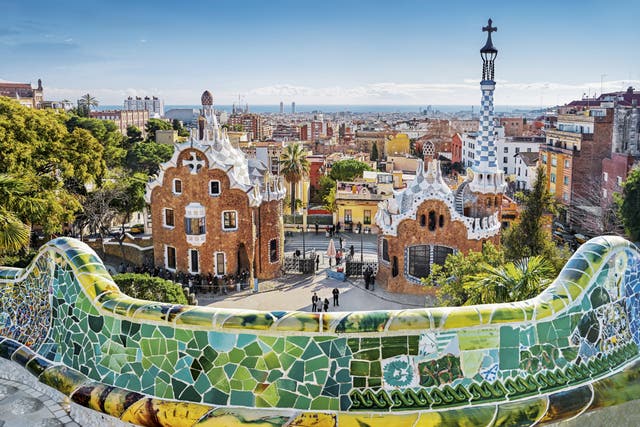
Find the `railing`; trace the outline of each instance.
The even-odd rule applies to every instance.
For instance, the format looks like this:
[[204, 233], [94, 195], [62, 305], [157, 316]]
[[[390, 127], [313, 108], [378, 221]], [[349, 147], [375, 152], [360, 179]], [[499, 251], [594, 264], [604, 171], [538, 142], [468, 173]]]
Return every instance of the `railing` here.
[[336, 192], [336, 200], [376, 200], [380, 201], [390, 197], [390, 195], [388, 196], [381, 194], [366, 193], [366, 194], [357, 193], [353, 193], [345, 191], [346, 192]]
[[345, 275], [348, 277], [359, 276], [363, 276], [367, 268], [370, 267], [372, 268], [374, 275], [377, 274], [378, 268], [378, 262], [374, 260], [365, 260], [361, 262], [358, 260], [347, 260], [345, 266]]
[[286, 273], [314, 274], [315, 270], [315, 253], [311, 252], [311, 256], [305, 258], [297, 257], [285, 257], [283, 267]]

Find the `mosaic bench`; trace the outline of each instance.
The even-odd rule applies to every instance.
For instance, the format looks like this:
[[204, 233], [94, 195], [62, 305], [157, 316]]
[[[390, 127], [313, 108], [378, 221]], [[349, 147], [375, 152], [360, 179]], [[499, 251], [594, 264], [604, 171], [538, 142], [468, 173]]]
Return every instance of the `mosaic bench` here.
[[68, 395], [73, 402], [124, 421], [145, 426], [386, 426], [528, 426], [569, 419], [585, 412], [640, 398], [639, 346], [640, 341], [639, 250], [622, 238], [606, 236], [589, 240], [574, 255], [551, 286], [534, 299], [510, 304], [380, 311], [319, 313], [208, 308], [157, 303], [135, 299], [121, 293], [95, 253], [80, 241], [61, 237], [46, 244], [27, 269], [0, 268], [0, 356], [27, 370], [42, 383]]

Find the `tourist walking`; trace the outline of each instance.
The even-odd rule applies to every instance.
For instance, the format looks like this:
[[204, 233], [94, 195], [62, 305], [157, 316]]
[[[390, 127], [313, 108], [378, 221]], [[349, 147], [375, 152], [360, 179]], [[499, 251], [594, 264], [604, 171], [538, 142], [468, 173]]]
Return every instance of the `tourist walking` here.
[[315, 260], [316, 267], [316, 271], [320, 270], [319, 269], [319, 266], [320, 258], [319, 254], [317, 254]]
[[328, 312], [329, 306], [329, 302], [328, 298], [325, 298], [324, 301], [324, 311], [327, 312]]
[[339, 292], [338, 288], [334, 288], [332, 292], [333, 296], [333, 306], [339, 306], [339, 296], [340, 292]]
[[313, 296], [312, 297], [312, 312], [316, 312], [317, 311], [318, 301], [320, 298], [316, 295], [318, 294], [314, 292]]
[[319, 225], [316, 221], [315, 226], [315, 233], [317, 236], [319, 229]]
[[343, 239], [341, 235], [339, 238], [339, 241], [340, 249], [343, 249]]

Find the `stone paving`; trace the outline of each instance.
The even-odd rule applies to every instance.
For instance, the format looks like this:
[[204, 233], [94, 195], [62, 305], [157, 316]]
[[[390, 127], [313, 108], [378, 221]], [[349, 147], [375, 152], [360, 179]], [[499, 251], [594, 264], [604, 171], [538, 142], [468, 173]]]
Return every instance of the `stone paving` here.
[[18, 382], [5, 379], [0, 379], [0, 427], [22, 427], [26, 426], [41, 427], [78, 427], [78, 424], [72, 420], [68, 413], [60, 404], [55, 402], [49, 397], [23, 383]]
[[[315, 291], [321, 299], [328, 298], [330, 302], [330, 311], [353, 311], [387, 309], [396, 309], [419, 308], [425, 307], [425, 296], [405, 295], [389, 293], [378, 286], [373, 290], [366, 290], [363, 278], [350, 279], [343, 282], [327, 277], [325, 269], [321, 269], [315, 276], [305, 276], [291, 274], [276, 280], [259, 282], [259, 291], [256, 293], [251, 289], [226, 295], [198, 294], [199, 305], [208, 305], [214, 307], [239, 308], [269, 310], [292, 310], [311, 311], [311, 297]], [[335, 287], [340, 290], [339, 307], [333, 307], [332, 291]]]

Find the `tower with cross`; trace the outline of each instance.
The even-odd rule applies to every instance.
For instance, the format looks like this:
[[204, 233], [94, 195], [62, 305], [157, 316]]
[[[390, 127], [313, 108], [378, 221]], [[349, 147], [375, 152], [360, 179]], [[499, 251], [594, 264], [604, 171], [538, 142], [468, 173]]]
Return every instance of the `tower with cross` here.
[[[487, 33], [487, 41], [480, 51], [483, 63], [482, 72], [482, 79], [480, 83], [482, 93], [479, 130], [476, 144], [472, 169], [474, 178], [470, 184], [470, 189], [476, 193], [491, 195], [500, 195], [504, 190], [504, 172], [498, 168], [495, 138], [496, 138], [493, 95], [495, 89], [494, 72], [494, 62], [498, 52], [493, 44], [491, 35], [498, 30], [493, 25], [490, 18], [487, 25], [483, 27], [482, 31]], [[484, 203], [482, 210], [486, 211], [490, 204], [491, 212], [497, 209], [497, 197], [490, 203]]]

